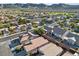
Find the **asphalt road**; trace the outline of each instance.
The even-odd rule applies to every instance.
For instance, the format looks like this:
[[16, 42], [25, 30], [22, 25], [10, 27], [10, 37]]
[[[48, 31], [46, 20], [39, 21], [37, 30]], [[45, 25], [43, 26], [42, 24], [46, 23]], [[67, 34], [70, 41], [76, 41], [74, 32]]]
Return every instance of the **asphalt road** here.
[[5, 37], [1, 37], [0, 40], [0, 42], [2, 42], [13, 39], [18, 37], [23, 34], [27, 33], [27, 31], [23, 31], [25, 32], [21, 32], [10, 35]]

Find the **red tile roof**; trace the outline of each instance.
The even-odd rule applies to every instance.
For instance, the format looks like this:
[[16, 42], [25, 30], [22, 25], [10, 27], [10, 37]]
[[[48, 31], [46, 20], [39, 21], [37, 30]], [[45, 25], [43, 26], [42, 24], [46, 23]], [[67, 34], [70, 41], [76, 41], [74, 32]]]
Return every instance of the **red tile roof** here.
[[20, 41], [22, 43], [24, 41], [28, 40], [29, 36], [30, 35], [23, 35]]
[[40, 47], [48, 43], [49, 41], [43, 38], [43, 37], [40, 37], [36, 38], [30, 41], [32, 41], [32, 44], [31, 44], [24, 46], [24, 49], [29, 52], [30, 51], [31, 51]]

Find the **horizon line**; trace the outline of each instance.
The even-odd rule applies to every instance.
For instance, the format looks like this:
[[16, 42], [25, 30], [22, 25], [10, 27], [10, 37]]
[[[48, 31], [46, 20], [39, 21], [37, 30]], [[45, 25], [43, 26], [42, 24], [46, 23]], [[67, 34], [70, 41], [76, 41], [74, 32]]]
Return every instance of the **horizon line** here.
[[[58, 4], [64, 4], [75, 5], [79, 5], [79, 3], [29, 3], [32, 4], [43, 4], [47, 5]], [[0, 3], [1, 4], [30, 4], [28, 3]]]

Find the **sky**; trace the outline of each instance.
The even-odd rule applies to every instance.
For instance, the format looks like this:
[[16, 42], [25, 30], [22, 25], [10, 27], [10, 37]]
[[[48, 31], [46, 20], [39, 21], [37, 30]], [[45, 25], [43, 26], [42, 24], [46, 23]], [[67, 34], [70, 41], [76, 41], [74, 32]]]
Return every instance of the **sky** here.
[[3, 3], [36, 3], [37, 4], [42, 3], [50, 5], [51, 4], [53, 4], [63, 3], [70, 4], [76, 4], [74, 5], [79, 4], [79, 0], [0, 0], [0, 4]]

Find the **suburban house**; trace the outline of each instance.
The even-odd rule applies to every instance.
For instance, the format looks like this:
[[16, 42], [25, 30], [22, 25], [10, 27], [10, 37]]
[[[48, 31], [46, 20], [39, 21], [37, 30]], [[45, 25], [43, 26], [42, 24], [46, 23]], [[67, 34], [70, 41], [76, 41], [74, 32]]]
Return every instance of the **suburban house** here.
[[52, 23], [53, 21], [52, 17], [48, 17], [50, 18], [46, 18], [46, 22], [48, 23]]
[[30, 39], [29, 37], [31, 37], [27, 34], [26, 36], [26, 34], [22, 36], [20, 40], [21, 46], [22, 44], [25, 51], [26, 51], [27, 55], [33, 55], [37, 53], [39, 53], [39, 55], [52, 56], [56, 56], [61, 54], [63, 50], [60, 46], [58, 46], [53, 43], [49, 41], [45, 38], [41, 36], [34, 38]]
[[3, 36], [8, 36], [9, 35], [9, 31], [8, 28], [2, 28], [4, 29], [0, 29], [0, 33], [1, 32]]
[[64, 30], [59, 27], [54, 27], [52, 33], [53, 34], [58, 37], [61, 38], [63, 38], [61, 37], [65, 34], [66, 30]]
[[47, 32], [52, 34], [52, 31], [55, 26], [59, 26], [58, 25], [56, 22], [51, 24], [46, 24], [45, 28]]
[[63, 38], [65, 39], [70, 43], [73, 45], [75, 45], [75, 48], [79, 48], [79, 35], [75, 34], [71, 32], [70, 32]]
[[73, 54], [68, 51], [61, 56], [75, 56]]
[[56, 56], [60, 54], [62, 54], [60, 53], [64, 50], [62, 48], [52, 43], [50, 43], [38, 49], [46, 56]]
[[[23, 46], [23, 47], [28, 55], [31, 53], [32, 54], [37, 53], [39, 50], [39, 48], [49, 43], [50, 42], [42, 37], [39, 37], [32, 39], [29, 38], [29, 35], [26, 35], [22, 36], [22, 37], [20, 41]], [[30, 42], [32, 43], [27, 43]]]

